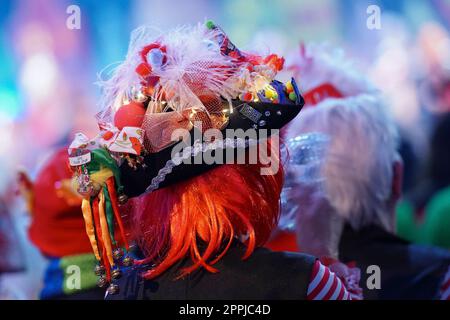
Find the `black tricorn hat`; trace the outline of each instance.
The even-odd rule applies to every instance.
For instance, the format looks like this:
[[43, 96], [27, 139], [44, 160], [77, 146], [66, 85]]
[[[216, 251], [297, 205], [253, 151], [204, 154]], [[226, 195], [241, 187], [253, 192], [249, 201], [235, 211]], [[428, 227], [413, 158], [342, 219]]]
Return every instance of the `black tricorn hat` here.
[[[304, 100], [299, 91], [293, 78], [291, 82], [294, 95], [290, 95], [283, 90], [284, 86], [281, 82], [275, 80], [271, 84], [278, 92], [279, 99], [278, 104], [262, 98], [259, 102], [251, 101], [247, 102], [239, 100], [232, 100], [232, 112], [230, 112], [227, 125], [221, 131], [224, 139], [211, 146], [214, 142], [199, 143], [194, 139], [199, 136], [199, 130], [194, 127], [190, 132], [189, 143], [181, 142], [154, 153], [149, 153], [144, 156], [144, 165], [135, 168], [131, 167], [125, 162], [120, 166], [121, 180], [124, 194], [128, 197], [135, 197], [147, 192], [151, 192], [200, 175], [213, 168], [230, 160], [229, 155], [235, 156], [234, 150], [248, 150], [248, 146], [262, 141], [283, 127], [297, 116], [304, 104]], [[211, 152], [213, 157], [216, 161], [212, 163], [194, 159], [206, 152]], [[253, 138], [246, 134], [242, 137], [235, 135], [229, 136], [229, 132], [239, 131], [248, 133], [249, 128], [254, 134]], [[222, 154], [216, 154], [217, 148], [223, 149]], [[224, 105], [228, 105], [228, 101], [224, 101]]]

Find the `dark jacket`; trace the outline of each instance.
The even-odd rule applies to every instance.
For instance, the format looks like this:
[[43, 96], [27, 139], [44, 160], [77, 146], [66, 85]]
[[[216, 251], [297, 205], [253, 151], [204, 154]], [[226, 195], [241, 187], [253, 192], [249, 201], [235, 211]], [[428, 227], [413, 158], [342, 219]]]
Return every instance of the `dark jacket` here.
[[117, 281], [120, 290], [118, 294], [112, 295], [107, 295], [107, 299], [116, 300], [130, 299], [135, 300], [185, 299], [189, 300], [212, 299], [220, 300], [233, 299], [306, 299], [307, 290], [315, 258], [307, 255], [294, 253], [274, 252], [264, 248], [257, 248], [249, 258], [244, 261], [242, 259], [245, 249], [243, 245], [234, 243], [222, 259], [213, 266], [220, 271], [212, 274], [202, 268], [181, 279], [175, 280], [182, 267], [191, 265], [191, 260], [187, 258], [172, 267], [156, 279], [144, 280], [139, 274], [141, 270], [135, 268]]
[[[342, 235], [339, 250], [340, 260], [344, 262], [354, 261], [361, 270], [361, 285], [364, 291], [364, 299], [434, 299], [438, 298], [440, 287], [450, 264], [450, 251], [434, 247], [413, 244], [375, 226], [368, 227], [356, 232], [350, 226], [346, 226]], [[380, 266], [381, 280], [381, 289], [368, 289], [367, 280], [373, 273], [366, 273], [367, 268], [370, 264]]]

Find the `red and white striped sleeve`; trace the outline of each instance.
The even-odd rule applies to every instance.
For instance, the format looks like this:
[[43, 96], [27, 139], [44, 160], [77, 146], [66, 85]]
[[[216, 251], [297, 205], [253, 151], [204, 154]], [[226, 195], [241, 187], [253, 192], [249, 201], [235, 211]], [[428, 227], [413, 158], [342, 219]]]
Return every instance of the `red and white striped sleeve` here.
[[441, 287], [440, 294], [440, 299], [442, 300], [446, 300], [450, 301], [450, 266], [445, 277], [443, 283]]
[[307, 300], [353, 300], [358, 298], [352, 294], [345, 288], [344, 284], [340, 278], [333, 272], [329, 268], [325, 266], [318, 260], [316, 260], [313, 269], [310, 282], [308, 287], [307, 296]]

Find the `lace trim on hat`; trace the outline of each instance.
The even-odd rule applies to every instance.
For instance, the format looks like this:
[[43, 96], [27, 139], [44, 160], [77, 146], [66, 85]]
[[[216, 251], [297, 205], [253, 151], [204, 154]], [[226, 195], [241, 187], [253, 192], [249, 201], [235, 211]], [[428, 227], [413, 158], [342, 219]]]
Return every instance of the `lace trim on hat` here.
[[201, 152], [203, 153], [209, 151], [218, 149], [237, 148], [245, 148], [256, 145], [259, 142], [255, 139], [227, 138], [223, 140], [217, 140], [213, 142], [208, 142], [201, 143], [197, 141], [191, 146], [184, 148], [182, 152], [177, 153], [172, 159], [168, 160], [163, 168], [159, 170], [158, 175], [152, 179], [151, 184], [147, 188], [145, 193], [149, 193], [159, 188], [159, 185], [165, 180], [166, 176], [172, 172], [173, 168], [181, 164], [185, 160], [191, 157], [195, 157], [197, 155]]

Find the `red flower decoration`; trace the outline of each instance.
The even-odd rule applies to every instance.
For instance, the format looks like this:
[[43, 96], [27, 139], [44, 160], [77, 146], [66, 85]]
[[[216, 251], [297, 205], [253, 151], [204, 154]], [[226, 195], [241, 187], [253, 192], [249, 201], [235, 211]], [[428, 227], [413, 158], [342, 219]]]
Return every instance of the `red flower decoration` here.
[[146, 79], [141, 84], [146, 87], [151, 91], [159, 80], [159, 77], [155, 76], [151, 76], [152, 71], [152, 67], [148, 61], [147, 56], [150, 51], [154, 49], [158, 49], [164, 53], [162, 61], [162, 64], [165, 64], [167, 61], [167, 56], [165, 55], [166, 51], [166, 47], [157, 42], [155, 42], [144, 47], [139, 53], [141, 57], [142, 61], [136, 68], [135, 71], [140, 75], [142, 79]]
[[264, 64], [266, 64], [270, 66], [273, 70], [278, 71], [282, 70], [285, 60], [283, 57], [279, 57], [275, 54], [271, 54], [264, 59]]
[[[164, 46], [159, 43], [156, 42], [146, 46], [141, 50], [140, 54], [143, 61], [147, 64], [148, 64], [147, 55], [152, 49], [158, 49], [162, 51], [164, 54], [167, 51], [166, 46]], [[167, 58], [166, 55], [164, 55], [162, 63], [164, 64], [167, 62]]]

